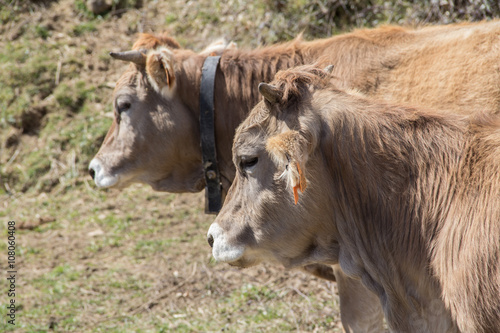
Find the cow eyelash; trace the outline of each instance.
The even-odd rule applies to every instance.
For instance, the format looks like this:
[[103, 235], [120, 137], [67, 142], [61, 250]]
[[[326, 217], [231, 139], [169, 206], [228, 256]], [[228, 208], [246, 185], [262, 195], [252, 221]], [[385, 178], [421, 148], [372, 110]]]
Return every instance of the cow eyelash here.
[[126, 111], [130, 108], [131, 104], [131, 103], [127, 101], [128, 102], [121, 102], [117, 103], [117, 110], [118, 114], [122, 114], [121, 113]]
[[240, 168], [243, 170], [248, 169], [254, 166], [258, 163], [258, 157], [251, 157], [249, 158], [242, 158], [240, 162]]

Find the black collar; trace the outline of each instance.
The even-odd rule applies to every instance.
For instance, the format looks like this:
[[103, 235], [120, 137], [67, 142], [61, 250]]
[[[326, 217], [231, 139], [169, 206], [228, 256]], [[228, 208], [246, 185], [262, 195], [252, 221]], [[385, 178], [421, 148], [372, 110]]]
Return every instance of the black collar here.
[[222, 195], [220, 179], [220, 174], [217, 163], [215, 136], [214, 125], [214, 94], [215, 76], [219, 62], [221, 56], [210, 56], [205, 59], [202, 70], [200, 89], [200, 130], [202, 158], [206, 184], [205, 197], [205, 213], [216, 214], [220, 211], [222, 204]]

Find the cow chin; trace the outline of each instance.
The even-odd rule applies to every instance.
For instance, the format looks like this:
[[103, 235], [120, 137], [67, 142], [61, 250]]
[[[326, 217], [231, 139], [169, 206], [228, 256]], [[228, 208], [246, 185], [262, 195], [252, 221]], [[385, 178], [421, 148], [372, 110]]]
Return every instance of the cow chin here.
[[96, 177], [95, 182], [96, 186], [100, 188], [109, 188], [111, 187], [120, 188], [120, 184], [118, 184], [119, 179], [115, 176], [105, 176], [97, 178]]
[[252, 259], [242, 258], [234, 262], [229, 263], [229, 265], [240, 268], [248, 268], [256, 265], [260, 263], [260, 261], [258, 260]]
[[180, 182], [179, 180], [169, 176], [160, 180], [150, 182], [146, 182], [152, 187], [153, 191], [157, 191], [175, 193], [184, 193], [186, 192], [195, 193], [199, 192], [203, 190], [205, 186], [205, 182], [204, 178], [200, 177], [195, 178], [185, 182]]

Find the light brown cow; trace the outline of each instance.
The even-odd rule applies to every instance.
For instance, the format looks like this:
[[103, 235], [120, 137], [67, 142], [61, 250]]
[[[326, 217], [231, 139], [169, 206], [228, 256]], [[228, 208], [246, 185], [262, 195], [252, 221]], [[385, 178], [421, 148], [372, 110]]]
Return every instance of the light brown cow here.
[[[337, 83], [344, 88], [355, 88], [365, 93], [389, 99], [438, 107], [466, 113], [476, 108], [488, 108], [497, 112], [500, 108], [500, 75], [498, 71], [500, 22], [452, 25], [411, 30], [395, 27], [387, 27], [370, 30], [361, 30], [327, 39], [304, 43], [300, 38], [288, 43], [251, 50], [228, 50], [223, 53], [215, 83], [215, 131], [218, 159], [224, 193], [229, 188], [235, 175], [231, 152], [231, 146], [235, 130], [258, 99], [257, 84], [262, 81], [270, 81], [277, 70], [302, 64], [315, 62], [322, 58], [325, 62], [335, 64], [335, 73], [341, 80]], [[198, 117], [199, 85], [202, 65], [207, 53], [198, 54], [180, 47], [171, 37], [144, 35], [134, 45], [134, 50], [145, 50], [146, 58], [138, 51], [129, 58], [133, 62], [117, 83], [114, 93], [115, 119], [99, 151], [89, 166], [97, 186], [121, 188], [135, 182], [148, 183], [154, 190], [176, 192], [197, 192], [205, 188], [201, 158]], [[373, 326], [371, 318], [379, 317], [378, 305], [370, 306], [370, 296], [359, 297], [359, 302], [345, 299], [342, 295], [364, 294], [363, 287], [353, 288], [359, 282], [337, 277], [339, 289], [351, 292], [340, 292], [343, 325], [357, 331], [369, 331], [370, 326], [381, 328], [378, 320]], [[312, 273], [328, 278], [329, 271], [318, 271], [316, 266]], [[343, 320], [349, 316], [366, 320]]]
[[311, 66], [304, 66], [278, 73], [273, 84], [262, 84], [259, 89], [266, 99], [259, 103], [237, 130], [233, 148], [233, 157], [237, 173], [222, 210], [210, 228], [208, 236], [215, 259], [242, 267], [252, 266], [263, 260], [271, 260], [292, 267], [313, 263], [332, 264], [339, 262], [342, 270], [351, 278], [358, 279], [379, 296], [389, 327], [396, 332], [500, 332], [500, 116], [469, 117], [423, 110], [381, 102], [339, 89], [325, 72]]

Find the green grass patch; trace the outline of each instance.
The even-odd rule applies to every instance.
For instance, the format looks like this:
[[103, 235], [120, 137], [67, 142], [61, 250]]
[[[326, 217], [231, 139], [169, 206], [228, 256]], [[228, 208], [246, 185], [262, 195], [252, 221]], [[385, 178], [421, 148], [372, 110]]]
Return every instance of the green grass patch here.
[[97, 30], [97, 27], [95, 22], [91, 21], [89, 22], [84, 22], [79, 24], [74, 27], [72, 31], [73, 35], [77, 37], [87, 33], [94, 32]]
[[70, 111], [76, 112], [80, 111], [83, 107], [86, 101], [95, 99], [95, 87], [89, 86], [83, 81], [78, 81], [70, 84], [64, 83], [61, 84], [55, 89], [54, 94], [56, 100], [62, 108], [72, 110]]
[[35, 100], [36, 96], [38, 101], [43, 99], [49, 95], [55, 87], [55, 82], [54, 80], [57, 64], [52, 60], [56, 57], [55, 50], [42, 44], [36, 46], [30, 42], [24, 43], [7, 43], [5, 49], [0, 50], [0, 85], [5, 88], [0, 93], [0, 124], [21, 127], [21, 115]]
[[95, 239], [90, 240], [90, 244], [85, 248], [85, 252], [92, 253], [97, 253], [105, 250], [111, 248], [118, 248], [122, 246], [123, 244], [122, 240], [124, 236], [119, 236], [110, 235], [106, 236], [100, 236], [93, 238]]
[[174, 13], [168, 13], [165, 18], [165, 23], [168, 24], [174, 23], [178, 19], [176, 14]]
[[37, 36], [45, 40], [46, 39], [51, 35], [51, 34], [47, 27], [45, 26], [40, 25], [36, 25], [35, 28], [35, 32], [36, 36]]
[[134, 249], [132, 250], [133, 254], [139, 257], [167, 251], [175, 244], [179, 242], [179, 238], [170, 238], [172, 239], [152, 240], [139, 240], [137, 241]]

